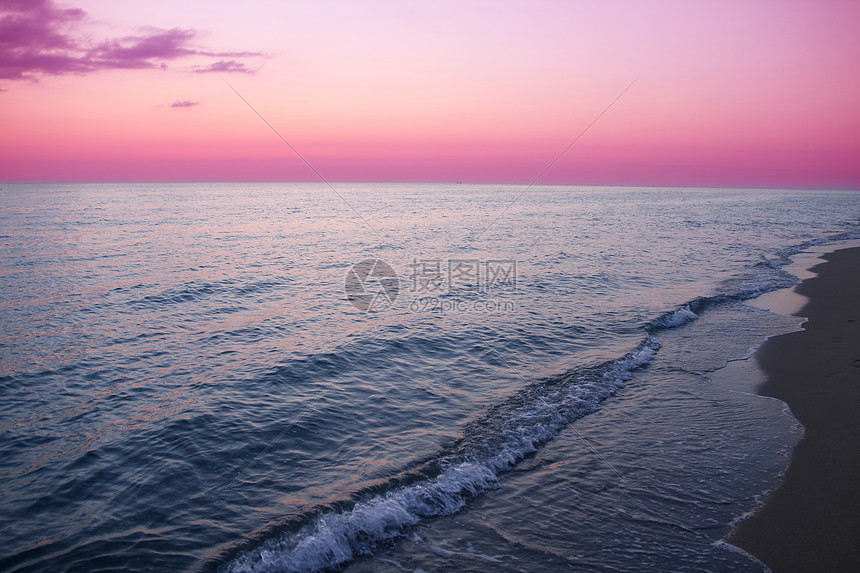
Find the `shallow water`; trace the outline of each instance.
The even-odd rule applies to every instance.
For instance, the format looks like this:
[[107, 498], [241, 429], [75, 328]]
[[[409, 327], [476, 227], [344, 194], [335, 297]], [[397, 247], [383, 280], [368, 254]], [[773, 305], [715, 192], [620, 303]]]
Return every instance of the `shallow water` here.
[[[539, 187], [531, 189], [491, 224], [525, 188], [458, 185], [338, 185], [337, 189], [371, 227], [321, 184], [194, 185], [4, 185], [0, 230], [2, 286], [0, 354], [0, 462], [2, 569], [302, 570], [347, 563], [356, 568], [465, 569], [493, 557], [502, 568], [631, 568], [756, 570], [754, 562], [715, 543], [776, 479], [799, 432], [780, 404], [731, 391], [710, 381], [709, 373], [797, 321], [739, 304], [739, 300], [795, 282], [781, 267], [808, 244], [857, 235], [860, 201], [857, 193], [833, 192]], [[346, 300], [344, 282], [354, 262], [384, 259], [399, 276], [399, 292], [391, 308], [367, 314]]]

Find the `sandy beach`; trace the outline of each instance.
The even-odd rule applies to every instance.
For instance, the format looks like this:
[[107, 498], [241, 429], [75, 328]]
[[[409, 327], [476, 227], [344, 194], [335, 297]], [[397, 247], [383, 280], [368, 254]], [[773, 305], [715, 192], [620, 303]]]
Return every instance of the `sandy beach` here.
[[797, 314], [808, 318], [801, 331], [769, 339], [754, 356], [768, 377], [759, 393], [783, 400], [806, 429], [805, 436], [795, 450], [783, 483], [758, 513], [740, 524], [732, 536], [731, 542], [759, 558], [776, 573], [795, 571], [860, 571], [860, 405], [860, 248], [851, 248], [824, 255], [826, 262], [812, 268], [818, 276], [805, 280], [796, 290], [810, 300]]

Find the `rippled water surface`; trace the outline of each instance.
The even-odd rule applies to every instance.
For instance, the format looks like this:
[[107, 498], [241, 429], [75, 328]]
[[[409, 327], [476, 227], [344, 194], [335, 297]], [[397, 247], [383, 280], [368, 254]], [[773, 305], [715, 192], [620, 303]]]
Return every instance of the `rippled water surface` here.
[[[796, 328], [797, 321], [743, 305], [742, 300], [795, 282], [782, 268], [792, 254], [821, 241], [859, 237], [860, 193], [844, 192], [545, 187], [441, 185], [336, 185], [340, 196], [317, 184], [132, 184], [126, 185], [5, 185], [0, 195], [0, 484], [0, 569], [13, 571], [158, 570], [284, 571], [346, 566], [360, 570], [567, 569], [761, 570], [759, 565], [717, 542], [775, 481], [800, 431], [779, 404], [712, 384], [708, 375], [773, 334]], [[400, 277], [392, 306], [368, 313], [348, 301], [344, 284], [355, 262], [380, 259]], [[386, 285], [369, 279], [361, 285], [376, 293]]]

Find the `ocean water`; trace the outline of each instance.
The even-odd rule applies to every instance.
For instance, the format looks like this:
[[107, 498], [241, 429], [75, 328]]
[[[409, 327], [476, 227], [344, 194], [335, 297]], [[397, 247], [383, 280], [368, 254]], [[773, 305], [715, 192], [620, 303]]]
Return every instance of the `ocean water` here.
[[801, 321], [745, 304], [745, 300], [798, 282], [785, 268], [794, 255], [813, 245], [860, 238], [860, 193], [813, 191], [364, 184], [238, 184], [3, 185], [0, 224], [0, 571], [312, 571], [330, 568], [360, 571], [569, 570], [762, 571], [764, 566], [723, 542], [734, 521], [754, 508], [776, 484], [802, 431], [781, 402], [755, 396], [752, 380], [714, 375], [771, 336], [796, 329]]

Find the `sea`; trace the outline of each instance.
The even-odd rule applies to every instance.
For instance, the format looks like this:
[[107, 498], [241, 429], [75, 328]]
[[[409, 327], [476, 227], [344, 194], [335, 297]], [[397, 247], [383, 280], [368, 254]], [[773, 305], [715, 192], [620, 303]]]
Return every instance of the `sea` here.
[[803, 430], [783, 403], [755, 394], [761, 378], [750, 355], [768, 337], [800, 329], [803, 319], [750, 304], [757, 296], [798, 284], [790, 266], [803, 252], [860, 238], [860, 192], [833, 191], [442, 184], [180, 183], [174, 184], [2, 184], [0, 204], [0, 571], [206, 571], [218, 573], [320, 571], [766, 571], [765, 566], [726, 541], [734, 522], [756, 509], [780, 481]]

